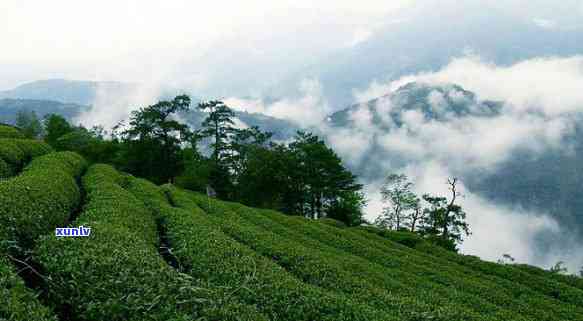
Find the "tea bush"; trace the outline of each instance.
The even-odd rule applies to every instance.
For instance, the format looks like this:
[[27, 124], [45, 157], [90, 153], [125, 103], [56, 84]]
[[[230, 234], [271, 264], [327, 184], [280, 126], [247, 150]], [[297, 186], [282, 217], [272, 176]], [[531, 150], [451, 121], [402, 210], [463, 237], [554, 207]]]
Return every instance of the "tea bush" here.
[[161, 213], [164, 219], [173, 252], [178, 258], [185, 269], [194, 276], [208, 279], [210, 283], [237, 289], [236, 296], [247, 303], [257, 305], [259, 310], [274, 320], [391, 320], [391, 316], [375, 311], [365, 304], [357, 303], [347, 296], [329, 293], [311, 285], [306, 284], [297, 279], [280, 266], [226, 235], [219, 228], [199, 207], [192, 203], [188, 205], [188, 194], [175, 188], [165, 187], [172, 200], [181, 204], [185, 209], [161, 206]]
[[57, 307], [66, 306], [69, 314], [74, 314], [78, 320], [181, 320], [265, 320], [263, 316], [246, 306], [234, 304], [225, 309], [212, 293], [212, 289], [202, 287], [187, 275], [176, 271], [164, 261], [157, 251], [158, 240], [156, 224], [152, 212], [130, 192], [124, 189], [128, 179], [108, 165], [93, 165], [82, 179], [87, 195], [87, 203], [74, 226], [91, 227], [91, 236], [81, 238], [60, 238], [50, 235], [43, 237], [36, 251], [36, 257], [48, 272], [52, 280], [49, 290], [49, 299]]
[[52, 151], [52, 148], [47, 144], [41, 141], [24, 139], [12, 139], [0, 138], [0, 178], [7, 178], [14, 175], [27, 163], [34, 158], [48, 153]]
[[[402, 280], [391, 278], [381, 266], [336, 250], [319, 242], [306, 243], [304, 239], [291, 237], [283, 230], [273, 230], [264, 226], [258, 226], [246, 220], [247, 215], [238, 214], [233, 210], [242, 205], [213, 200], [199, 194], [192, 194], [191, 198], [199, 205], [212, 211], [210, 216], [219, 224], [225, 233], [259, 253], [270, 258], [300, 279], [307, 283], [321, 287], [330, 291], [354, 296], [357, 302], [370, 305], [377, 310], [395, 314], [400, 320], [418, 319], [420, 315], [438, 320], [487, 320], [489, 319], [456, 303], [443, 300], [437, 293], [407, 290]], [[184, 206], [177, 199], [176, 206]]]
[[7, 258], [0, 256], [0, 320], [21, 321], [57, 321], [56, 316], [46, 307], [40, 304], [35, 294], [25, 286], [23, 281], [17, 274], [12, 265]]
[[0, 159], [0, 180], [2, 180], [10, 177], [14, 175], [14, 168], [7, 163], [2, 159]]
[[[284, 216], [274, 211], [260, 210], [254, 209], [253, 212], [260, 213], [282, 225], [283, 228], [292, 229], [311, 238], [386, 267], [393, 277], [405, 281], [408, 286], [419, 293], [424, 288], [441, 296], [448, 297], [453, 301], [478, 311], [483, 315], [491, 315], [501, 319], [513, 320], [526, 316], [538, 320], [555, 320], [558, 316], [568, 318], [583, 312], [582, 308], [563, 306], [549, 298], [527, 288], [510, 284], [504, 280], [494, 279], [488, 280], [487, 276], [471, 271], [466, 271], [462, 268], [454, 264], [446, 263], [435, 265], [432, 258], [415, 256], [413, 251], [407, 248], [379, 248], [377, 244], [359, 236], [348, 229], [341, 230], [313, 221], [297, 217]], [[397, 232], [397, 238], [401, 240], [410, 236], [408, 232]], [[433, 288], [427, 286], [432, 283], [436, 284]], [[245, 217], [254, 218], [250, 213]], [[512, 311], [522, 311], [518, 315]]]
[[[415, 247], [416, 250], [421, 252], [430, 258], [429, 260], [435, 262], [436, 264], [446, 262], [454, 263], [464, 268], [468, 271], [473, 271], [481, 274], [485, 278], [490, 278], [495, 282], [499, 284], [505, 284], [510, 288], [517, 290], [521, 290], [525, 295], [534, 291], [542, 294], [560, 306], [559, 301], [571, 304], [573, 309], [577, 308], [581, 310], [583, 299], [583, 291], [579, 288], [557, 281], [552, 278], [539, 276], [539, 275], [528, 273], [511, 265], [504, 265], [491, 262], [483, 261], [476, 257], [465, 255], [460, 255], [426, 242], [420, 242]], [[358, 227], [353, 230], [369, 237], [376, 243], [380, 245], [392, 238], [392, 232], [390, 231], [373, 228], [366, 228]]]
[[69, 152], [49, 153], [49, 154], [35, 158], [18, 176], [0, 182], [0, 225], [4, 226], [6, 235], [1, 244], [0, 250], [16, 243], [23, 248], [31, 248], [35, 239], [41, 235], [48, 232], [58, 226], [65, 224], [72, 210], [78, 206], [80, 201], [80, 191], [75, 179], [84, 171], [86, 164], [82, 157], [77, 154]]
[[15, 127], [0, 124], [0, 138], [24, 138], [24, 135]]

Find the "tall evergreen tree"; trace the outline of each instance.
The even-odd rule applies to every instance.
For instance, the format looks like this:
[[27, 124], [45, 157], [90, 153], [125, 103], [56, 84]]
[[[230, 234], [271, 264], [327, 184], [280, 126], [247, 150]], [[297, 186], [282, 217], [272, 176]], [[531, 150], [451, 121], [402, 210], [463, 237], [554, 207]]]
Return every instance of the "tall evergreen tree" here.
[[297, 212], [307, 217], [318, 218], [324, 216], [324, 209], [346, 192], [353, 192], [361, 190], [362, 186], [356, 182], [356, 177], [344, 167], [341, 160], [335, 152], [330, 148], [317, 136], [310, 133], [298, 132], [294, 141], [289, 146], [291, 155], [290, 164], [291, 189], [290, 196], [296, 198]]
[[131, 113], [129, 126], [122, 134], [126, 146], [125, 153], [125, 169], [134, 174], [148, 178], [158, 183], [168, 182], [178, 175], [182, 169], [181, 148], [182, 142], [192, 142], [192, 133], [187, 125], [179, 122], [173, 118], [177, 113], [188, 111], [190, 104], [190, 98], [184, 94], [169, 101], [161, 101], [156, 104], [141, 108]]
[[226, 199], [231, 199], [233, 191], [233, 184], [230, 165], [227, 159], [231, 153], [230, 145], [229, 144], [236, 130], [234, 126], [234, 121], [235, 113], [226, 105], [222, 101], [216, 100], [198, 103], [199, 110], [209, 113], [200, 126], [203, 128], [196, 133], [199, 138], [210, 138], [212, 141], [211, 145], [213, 165], [210, 170], [209, 177], [209, 183], [219, 196]]

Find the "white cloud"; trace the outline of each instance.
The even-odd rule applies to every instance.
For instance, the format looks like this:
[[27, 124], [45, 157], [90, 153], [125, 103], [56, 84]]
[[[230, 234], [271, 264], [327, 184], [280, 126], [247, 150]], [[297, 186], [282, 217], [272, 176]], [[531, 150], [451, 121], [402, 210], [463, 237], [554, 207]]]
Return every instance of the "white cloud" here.
[[[535, 58], [504, 67], [488, 63], [475, 56], [467, 56], [456, 59], [439, 71], [406, 76], [396, 80], [384, 83], [373, 81], [368, 89], [354, 94], [357, 99], [368, 99], [388, 95], [372, 106], [383, 119], [382, 126], [391, 128], [390, 132], [381, 130], [378, 124], [371, 125], [367, 115], [368, 105], [363, 104], [352, 115], [354, 128], [340, 128], [341, 137], [359, 137], [351, 141], [335, 138], [334, 129], [328, 129], [329, 142], [339, 151], [341, 156], [352, 161], [370, 160], [371, 148], [356, 148], [361, 144], [371, 144], [371, 137], [375, 137], [375, 147], [383, 172], [404, 172], [416, 182], [419, 195], [426, 192], [447, 195], [446, 178], [455, 175], [470, 174], [478, 170], [482, 173], [496, 170], [496, 166], [520, 150], [526, 149], [536, 153], [550, 152], [571, 153], [570, 146], [564, 144], [563, 137], [574, 132], [574, 121], [571, 112], [583, 112], [583, 57], [577, 56], [565, 58]], [[572, 272], [583, 263], [583, 257], [574, 250], [580, 246], [575, 237], [567, 244], [549, 242], [550, 251], [541, 253], [535, 249], [536, 238], [541, 232], [558, 237], [569, 232], [545, 213], [528, 212], [522, 209], [490, 202], [466, 189], [461, 204], [468, 214], [468, 221], [473, 228], [473, 235], [463, 244], [463, 251], [494, 261], [507, 252], [521, 262], [547, 267], [559, 260], [566, 260]], [[470, 100], [458, 89], [444, 84], [454, 83], [477, 94], [478, 102], [469, 106], [474, 114], [461, 117], [446, 117], [440, 120], [428, 119], [418, 110], [401, 111], [402, 127], [396, 128], [389, 116], [389, 112], [398, 112], [400, 107], [394, 99], [396, 89], [412, 81], [446, 88], [445, 94], [433, 90], [428, 97], [428, 104], [438, 113], [445, 112], [446, 97], [457, 103]], [[370, 200], [366, 215], [371, 220], [379, 214], [382, 207], [378, 191], [382, 175], [368, 183], [367, 192]], [[487, 99], [505, 101], [500, 114], [485, 117], [479, 101]], [[391, 157], [398, 157], [401, 162], [391, 162]], [[357, 163], [355, 167], [367, 164]]]
[[536, 25], [544, 29], [554, 29], [557, 27], [557, 23], [555, 21], [541, 18], [534, 18], [533, 21]]
[[583, 102], [583, 56], [576, 56], [564, 58], [554, 57], [529, 59], [510, 66], [499, 66], [486, 62], [475, 56], [468, 56], [460, 58], [454, 60], [439, 72], [422, 74], [402, 78], [395, 83], [402, 84], [413, 80], [430, 83], [453, 83], [458, 84], [468, 90], [475, 92], [483, 99], [502, 100], [518, 110], [536, 110], [550, 116], [581, 110]]
[[233, 97], [223, 100], [229, 106], [237, 110], [252, 112], [259, 112], [273, 117], [290, 120], [294, 122], [301, 127], [307, 127], [317, 125], [321, 123], [332, 110], [322, 95], [322, 87], [319, 81], [312, 79], [304, 79], [299, 86], [300, 93], [299, 98], [286, 98], [278, 100], [272, 103], [267, 103], [260, 99], [249, 99]]
[[[207, 74], [220, 73], [225, 66], [209, 65], [218, 52], [231, 51], [229, 66], [254, 55], [260, 60], [269, 60], [276, 56], [282, 62], [324, 53], [333, 48], [342, 48], [359, 34], [362, 41], [367, 30], [371, 31], [384, 20], [384, 16], [409, 5], [413, 0], [384, 1], [368, 0], [355, 4], [349, 1], [275, 1], [253, 0], [242, 2], [224, 1], [199, 2], [184, 0], [159, 1], [151, 0], [53, 1], [3, 0], [0, 5], [0, 38], [3, 42], [0, 66], [22, 65], [31, 70], [69, 79], [140, 81], [148, 80], [151, 76], [164, 74], [166, 79], [181, 78], [185, 81], [201, 71]], [[34, 78], [29, 72], [20, 72]], [[291, 56], [288, 50], [296, 50]]]
[[156, 103], [160, 94], [158, 85], [153, 85], [149, 86], [144, 84], [130, 86], [127, 90], [112, 91], [108, 88], [98, 87], [96, 91], [96, 96], [91, 109], [88, 111], [79, 115], [73, 122], [81, 124], [89, 128], [93, 126], [100, 125], [106, 129], [110, 129], [121, 121], [129, 118], [131, 111], [146, 106]]

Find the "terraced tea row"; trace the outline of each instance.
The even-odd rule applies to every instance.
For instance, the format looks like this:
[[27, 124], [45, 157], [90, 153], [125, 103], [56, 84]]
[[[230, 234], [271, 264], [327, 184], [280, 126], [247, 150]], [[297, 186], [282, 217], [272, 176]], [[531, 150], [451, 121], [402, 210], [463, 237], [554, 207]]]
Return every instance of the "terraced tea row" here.
[[[454, 295], [452, 299], [479, 310], [482, 315], [487, 315], [491, 314], [502, 319], [513, 319], [529, 316], [533, 319], [540, 320], [554, 320], [558, 318], [569, 318], [575, 315], [583, 315], [582, 306], [561, 304], [554, 298], [546, 296], [529, 288], [509, 282], [505, 279], [493, 278], [449, 262], [442, 262], [437, 265], [432, 257], [414, 256], [415, 252], [408, 248], [383, 246], [364, 238], [348, 229], [340, 229], [298, 217], [283, 216], [273, 211], [251, 209], [240, 205], [239, 210], [246, 211], [245, 217], [260, 223], [266, 228], [276, 231], [294, 230], [298, 234], [305, 235], [316, 241], [321, 242], [382, 265], [389, 270], [392, 276], [408, 282], [411, 288], [419, 289], [421, 282], [425, 286], [430, 283], [434, 283], [457, 293], [458, 297]], [[438, 287], [428, 289], [444, 296], [450, 295]], [[258, 218], [255, 213], [262, 213], [266, 218]], [[496, 308], [488, 307], [483, 298]], [[519, 316], [511, 311], [521, 311]], [[302, 238], [303, 244], [310, 241]], [[302, 236], [294, 236], [298, 239]]]
[[65, 223], [71, 210], [79, 205], [80, 193], [75, 181], [85, 168], [85, 161], [76, 154], [68, 152], [52, 153], [34, 159], [19, 176], [0, 182], [0, 320], [55, 320], [55, 316], [46, 308], [41, 305], [32, 290], [25, 287], [22, 279], [18, 276], [15, 265], [7, 258], [15, 256], [23, 255], [29, 250], [40, 235], [51, 232], [57, 226]]
[[330, 293], [320, 288], [302, 282], [268, 258], [262, 256], [223, 233], [217, 224], [193, 202], [188, 203], [188, 194], [172, 188], [165, 187], [172, 201], [180, 204], [185, 208], [170, 208], [163, 206], [160, 212], [163, 216], [174, 251], [182, 265], [193, 276], [208, 279], [211, 284], [232, 288], [239, 299], [251, 304], [256, 304], [259, 310], [274, 320], [396, 320], [393, 316], [373, 309], [366, 304], [344, 295]]
[[[461, 255], [450, 252], [426, 242], [417, 242], [412, 242], [413, 248], [425, 254], [428, 260], [441, 264], [448, 262], [453, 262], [460, 266], [465, 267], [469, 270], [479, 272], [486, 277], [492, 277], [495, 282], [502, 282], [507, 284], [516, 290], [521, 289], [531, 289], [557, 301], [560, 301], [571, 304], [581, 309], [583, 300], [583, 292], [581, 288], [576, 286], [581, 283], [568, 284], [558, 281], [551, 277], [546, 277], [539, 274], [531, 273], [527, 272], [524, 268], [518, 268], [511, 265], [504, 265], [491, 262], [483, 261], [476, 257]], [[389, 240], [397, 238], [402, 240], [402, 236], [389, 231], [384, 231], [376, 228], [368, 227], [359, 227], [354, 230], [358, 231], [378, 244], [386, 243]], [[529, 295], [530, 291], [525, 290], [524, 296]]]
[[60, 307], [80, 320], [197, 320], [206, 318], [210, 320], [264, 320], [262, 316], [247, 306], [231, 305], [226, 308], [221, 305], [220, 297], [211, 289], [203, 287], [185, 274], [178, 273], [160, 257], [156, 249], [158, 242], [157, 231], [153, 213], [131, 193], [123, 188], [127, 182], [125, 177], [108, 165], [96, 165], [91, 167], [82, 180], [87, 194], [87, 203], [75, 224], [92, 227], [91, 236], [83, 238], [57, 238], [48, 235], [40, 241], [36, 253], [36, 258], [45, 268], [52, 280], [49, 290], [49, 299], [56, 307]]
[[0, 124], [0, 138], [24, 138], [24, 136], [20, 131], [18, 128], [11, 126]]
[[[363, 304], [369, 304], [378, 310], [394, 315], [402, 320], [415, 319], [421, 316], [452, 320], [484, 320], [488, 319], [469, 309], [465, 308], [457, 303], [445, 301], [441, 298], [421, 290], [417, 293], [406, 289], [401, 280], [390, 278], [382, 267], [345, 253], [340, 256], [332, 249], [322, 244], [304, 244], [302, 239], [294, 239], [286, 237], [282, 231], [273, 231], [250, 223], [242, 216], [229, 209], [229, 204], [210, 200], [209, 208], [209, 200], [204, 197], [193, 195], [193, 199], [200, 205], [211, 211], [225, 233], [247, 245], [262, 255], [272, 258], [280, 265], [303, 281], [337, 293], [353, 295]], [[183, 206], [177, 201], [178, 206]]]
[[[322, 250], [329, 253], [333, 253], [330, 247], [343, 252], [336, 252], [338, 260], [350, 260], [351, 255], [359, 256], [374, 264], [382, 265], [386, 274], [403, 282], [406, 287], [395, 290], [399, 294], [407, 293], [407, 286], [424, 299], [424, 291], [429, 295], [438, 295], [450, 302], [459, 304], [453, 311], [459, 312], [462, 305], [479, 313], [480, 317], [496, 320], [582, 320], [583, 316], [580, 304], [575, 304], [568, 300], [561, 301], [557, 298], [535, 290], [538, 286], [531, 287], [497, 276], [483, 273], [483, 268], [475, 269], [443, 259], [437, 260], [432, 256], [386, 240], [371, 240], [357, 230], [339, 228], [300, 218], [285, 216], [275, 212], [248, 208], [236, 203], [218, 202], [196, 194], [190, 194], [190, 200], [223, 221], [236, 222], [237, 227], [246, 226], [244, 221], [254, 224], [256, 228], [273, 233], [308, 247], [315, 253]], [[563, 293], [563, 299], [575, 300], [580, 293], [578, 289], [560, 284], [555, 284]], [[368, 279], [373, 277], [380, 285], [383, 278], [358, 269], [352, 264], [351, 271]], [[244, 230], [234, 230], [232, 237], [237, 238], [246, 234]], [[176, 205], [187, 206], [189, 200], [180, 200]], [[495, 263], [478, 261], [487, 266]], [[396, 284], [385, 283], [385, 288]], [[233, 215], [232, 211], [238, 211], [239, 215]], [[267, 252], [263, 255], [273, 255], [274, 253]], [[230, 223], [220, 223], [226, 227]], [[335, 262], [341, 266], [345, 262]], [[517, 268], [508, 266], [509, 270]], [[261, 239], [260, 233], [255, 236]], [[454, 291], [453, 295], [446, 292]], [[481, 299], [480, 294], [486, 299]]]
[[51, 147], [45, 143], [37, 140], [17, 139], [0, 138], [0, 180], [8, 178], [17, 174], [20, 169], [34, 158], [48, 153], [52, 151]]

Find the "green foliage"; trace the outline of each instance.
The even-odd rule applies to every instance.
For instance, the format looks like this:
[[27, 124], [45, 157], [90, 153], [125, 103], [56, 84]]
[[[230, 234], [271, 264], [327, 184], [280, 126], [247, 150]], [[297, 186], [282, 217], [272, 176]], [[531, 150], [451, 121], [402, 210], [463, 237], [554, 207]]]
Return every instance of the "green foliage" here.
[[[297, 242], [312, 248], [324, 249], [323, 244], [327, 246], [326, 251], [332, 253], [337, 253], [337, 261], [344, 261], [339, 265], [349, 265], [352, 272], [366, 279], [374, 279], [377, 286], [383, 287], [394, 293], [399, 293], [401, 299], [408, 297], [417, 297], [419, 301], [426, 303], [430, 306], [441, 307], [440, 318], [453, 320], [464, 317], [471, 319], [478, 317], [470, 311], [474, 310], [479, 316], [484, 318], [496, 316], [501, 319], [515, 319], [519, 317], [507, 309], [497, 307], [486, 301], [480, 299], [483, 290], [473, 292], [466, 290], [476, 288], [475, 284], [463, 285], [470, 282], [457, 279], [452, 275], [442, 271], [438, 272], [410, 262], [402, 257], [407, 254], [389, 253], [377, 248], [376, 244], [369, 242], [351, 233], [348, 229], [342, 230], [300, 218], [283, 216], [275, 212], [254, 210], [265, 215], [263, 218], [253, 214], [250, 209], [239, 208], [246, 219], [261, 227], [268, 229], [280, 235], [286, 235]], [[415, 311], [419, 306], [411, 303], [407, 308], [421, 314], [428, 312]], [[507, 302], [508, 296], [502, 295], [502, 302]], [[459, 287], [455, 291], [452, 287]]]
[[331, 218], [330, 218], [326, 217], [328, 218], [323, 218], [318, 220], [319, 223], [325, 224], [338, 228], [346, 228], [347, 226], [346, 224], [341, 221]]
[[466, 214], [456, 201], [460, 194], [457, 189], [458, 179], [454, 178], [447, 181], [452, 196], [449, 200], [445, 197], [424, 194], [422, 198], [427, 205], [424, 209], [420, 199], [412, 192], [413, 184], [408, 179], [406, 175], [400, 174], [391, 174], [386, 179], [385, 183], [381, 188], [382, 199], [389, 204], [383, 209], [383, 213], [375, 221], [375, 225], [387, 229], [400, 230], [407, 230], [425, 235], [427, 240], [448, 250], [457, 251], [457, 245], [463, 241], [463, 237], [471, 234], [466, 220]]
[[74, 130], [74, 129], [68, 122], [65, 118], [59, 115], [55, 114], [47, 114], [44, 119], [44, 123], [45, 141], [52, 146], [55, 146], [57, 139], [66, 134]]
[[[498, 284], [510, 289], [522, 300], [529, 300], [535, 305], [542, 305], [537, 297], [541, 295], [555, 303], [545, 305], [547, 309], [569, 309], [569, 305], [573, 309], [580, 309], [580, 303], [583, 298], [583, 288], [574, 283], [570, 283], [566, 276], [549, 272], [533, 273], [529, 270], [539, 271], [539, 268], [526, 268], [515, 265], [503, 265], [492, 262], [482, 261], [477, 257], [458, 254], [444, 249], [429, 242], [418, 242], [415, 247], [416, 252], [409, 252], [409, 254], [420, 254], [435, 265], [441, 267], [447, 264], [455, 264], [459, 273], [479, 273], [484, 280], [488, 280], [492, 284]], [[393, 232], [376, 228], [358, 227], [355, 231], [363, 233], [380, 245], [383, 239], [391, 239]], [[565, 278], [565, 280], [559, 281], [552, 276], [559, 278]], [[562, 302], [566, 307], [561, 306], [558, 301]], [[569, 312], [562, 312], [569, 316]], [[577, 319], [572, 317], [563, 319]], [[561, 312], [556, 311], [557, 315]]]
[[559, 261], [553, 266], [549, 269], [550, 272], [554, 274], [564, 274], [568, 273], [568, 269], [564, 266], [564, 262], [563, 261]]
[[18, 128], [12, 126], [0, 124], [0, 138], [24, 138], [24, 136], [18, 129]]
[[26, 287], [22, 279], [17, 274], [8, 260], [4, 256], [0, 256], [0, 320], [15, 321], [57, 321], [55, 315], [47, 308], [41, 305], [34, 293]]
[[176, 185], [189, 190], [201, 192], [205, 192], [207, 184], [210, 180], [210, 176], [213, 166], [213, 162], [199, 154], [194, 148], [186, 148], [182, 150], [182, 158], [184, 162], [184, 170], [180, 175], [176, 177], [175, 182]]
[[20, 175], [0, 182], [0, 225], [6, 228], [8, 234], [4, 240], [11, 243], [3, 243], [1, 249], [16, 242], [22, 247], [30, 248], [37, 237], [66, 222], [71, 211], [78, 206], [80, 199], [80, 192], [75, 180], [83, 171], [85, 167], [85, 162], [79, 155], [69, 152], [61, 152], [57, 153], [51, 153], [34, 159], [23, 171]]
[[360, 192], [342, 192], [337, 199], [333, 199], [326, 210], [326, 217], [337, 221], [346, 226], [359, 226], [364, 222], [362, 210], [367, 204], [364, 194]]
[[15, 171], [13, 167], [7, 163], [1, 158], [0, 159], [0, 180], [8, 178], [14, 175], [15, 173]]
[[182, 270], [196, 278], [204, 280], [215, 287], [224, 288], [231, 294], [230, 301], [241, 301], [246, 304], [257, 305], [259, 311], [274, 320], [374, 320], [379, 319], [377, 314], [370, 309], [356, 306], [348, 297], [332, 295], [317, 288], [302, 283], [272, 261], [258, 254], [224, 234], [219, 227], [193, 202], [188, 200], [187, 194], [170, 187], [165, 187], [173, 202], [188, 204], [188, 209], [170, 207], [164, 198], [154, 186], [142, 181], [137, 180], [129, 185], [141, 185], [141, 188], [133, 188], [142, 199], [155, 208], [164, 224], [173, 253], [177, 256]]
[[[421, 315], [442, 320], [480, 320], [475, 313], [466, 309], [449, 307], [440, 302], [439, 296], [428, 297], [404, 286], [398, 278], [390, 277], [382, 267], [329, 246], [316, 241], [310, 241], [287, 229], [271, 225], [265, 225], [258, 223], [262, 216], [247, 211], [239, 213], [232, 210], [241, 205], [211, 201], [209, 206], [207, 197], [193, 196], [197, 204], [210, 210], [223, 232], [261, 254], [270, 258], [306, 283], [318, 286], [337, 294], [352, 295], [355, 301], [363, 305], [368, 305], [394, 318], [402, 320], [414, 320]], [[305, 220], [306, 219], [289, 217], [289, 219]], [[175, 199], [176, 205], [181, 206], [179, 201]], [[407, 306], [407, 311], [400, 308]]]
[[72, 313], [82, 320], [197, 320], [206, 318], [210, 320], [264, 320], [260, 315], [247, 311], [245, 307], [234, 305], [232, 309], [224, 310], [216, 301], [211, 291], [194, 282], [191, 278], [172, 269], [159, 255], [156, 249], [158, 241], [156, 226], [153, 214], [141, 201], [122, 187], [128, 184], [128, 179], [107, 165], [93, 165], [82, 179], [87, 195], [87, 202], [76, 224], [92, 228], [91, 236], [86, 238], [57, 238], [52, 235], [44, 237], [36, 251], [38, 260], [45, 268], [53, 281], [49, 291], [49, 299], [56, 304], [68, 303]]
[[63, 151], [73, 151], [78, 153], [84, 157], [89, 163], [107, 163], [112, 164], [116, 163], [120, 146], [117, 140], [105, 140], [102, 133], [99, 132], [99, 129], [88, 130], [82, 127], [78, 127], [72, 131], [58, 138], [54, 144], [55, 149]]
[[234, 112], [226, 105], [222, 101], [212, 100], [213, 101], [203, 102], [198, 104], [198, 109], [208, 113], [208, 115], [203, 121], [201, 125], [201, 130], [196, 134], [201, 138], [211, 138], [213, 141], [211, 145], [213, 152], [213, 159], [217, 162], [222, 161], [227, 155], [229, 149], [228, 144], [231, 140], [235, 132], [234, 123], [233, 119], [235, 116]]
[[32, 139], [36, 139], [42, 136], [43, 132], [43, 127], [40, 121], [37, 116], [35, 111], [19, 111], [16, 116], [16, 125], [21, 131], [25, 138]]
[[43, 155], [52, 151], [50, 146], [40, 141], [23, 139], [14, 139], [0, 138], [0, 179], [4, 178], [8, 178], [15, 175], [27, 163], [33, 158]]
[[[413, 183], [409, 182], [407, 176], [403, 174], [391, 174], [386, 178], [385, 182], [381, 188], [381, 193], [383, 202], [387, 202], [389, 205], [383, 208], [383, 214], [376, 219], [376, 224], [385, 228], [399, 230], [404, 227], [405, 221], [408, 217], [410, 211], [414, 211], [418, 207], [419, 201], [418, 197], [412, 192]], [[415, 220], [411, 223], [413, 232], [415, 229]]]
[[0, 139], [0, 158], [9, 164], [18, 168], [22, 166], [22, 164], [26, 162], [26, 155], [18, 145], [16, 139]]
[[129, 127], [122, 133], [124, 145], [122, 156], [123, 169], [135, 175], [147, 178], [157, 183], [165, 183], [172, 180], [182, 171], [183, 165], [181, 157], [181, 143], [192, 142], [193, 136], [187, 125], [180, 123], [173, 118], [177, 113], [187, 111], [190, 105], [190, 98], [185, 95], [175, 97], [172, 101], [161, 101], [157, 103], [132, 112], [129, 123]]
[[284, 196], [284, 202], [293, 208], [290, 212], [314, 218], [325, 216], [324, 209], [345, 193], [360, 191], [362, 185], [356, 183], [356, 177], [345, 168], [337, 154], [318, 137], [310, 133], [298, 132], [295, 140], [288, 145], [292, 162], [288, 164], [292, 181], [290, 185], [291, 189]]

